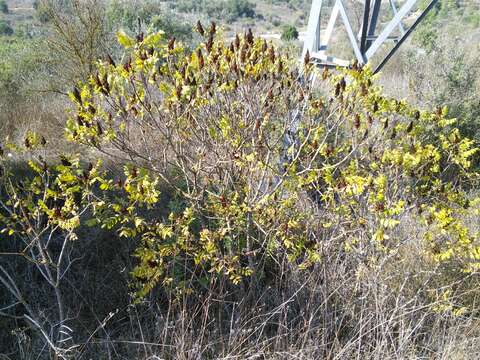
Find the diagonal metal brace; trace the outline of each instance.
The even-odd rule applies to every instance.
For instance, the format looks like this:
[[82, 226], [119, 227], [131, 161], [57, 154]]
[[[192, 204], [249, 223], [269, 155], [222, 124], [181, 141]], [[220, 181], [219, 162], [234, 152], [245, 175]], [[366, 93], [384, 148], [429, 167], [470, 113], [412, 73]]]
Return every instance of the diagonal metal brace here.
[[432, 0], [422, 13], [407, 31], [403, 35], [396, 44], [389, 52], [375, 69], [374, 72], [375, 74], [379, 72], [396, 52], [397, 52], [400, 47], [411, 34], [415, 29], [434, 7], [439, 0]]
[[[358, 63], [365, 64], [374, 56], [385, 42], [393, 39], [396, 43], [394, 47], [387, 55], [376, 69], [377, 72], [383, 67], [439, 0], [432, 0], [410, 28], [406, 31], [402, 21], [414, 8], [421, 0], [405, 0], [398, 10], [394, 0], [373, 0], [363, 0], [364, 7], [363, 18], [358, 34], [358, 39], [356, 38], [343, 0], [335, 0], [325, 32], [321, 32], [320, 18], [325, 10], [324, 0], [313, 0], [309, 19], [307, 32], [303, 50], [303, 57], [308, 51], [312, 60], [322, 66], [348, 66], [350, 61], [340, 59], [328, 52], [329, 43], [336, 29], [335, 24], [340, 16], [343, 21], [343, 26], [347, 33], [352, 50]], [[378, 36], [375, 34], [379, 27], [382, 4], [390, 8], [394, 17], [387, 23]], [[398, 28], [400, 36], [393, 36], [393, 32]]]

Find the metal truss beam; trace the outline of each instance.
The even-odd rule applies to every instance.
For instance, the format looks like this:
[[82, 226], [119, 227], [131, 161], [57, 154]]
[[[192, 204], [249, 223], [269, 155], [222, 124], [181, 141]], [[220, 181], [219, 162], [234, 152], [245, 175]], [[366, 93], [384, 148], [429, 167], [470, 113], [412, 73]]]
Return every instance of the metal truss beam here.
[[365, 3], [363, 18], [362, 27], [360, 37], [360, 48], [362, 53], [365, 53], [367, 43], [367, 34], [370, 16], [370, 6], [371, 2], [370, 0], [366, 0]]
[[[321, 17], [326, 11], [323, 0], [313, 0], [308, 25], [303, 51], [304, 56], [308, 50], [311, 60], [322, 66], [337, 66], [344, 67], [349, 65], [351, 61], [340, 59], [329, 52], [329, 44], [336, 29], [335, 25], [339, 16], [342, 20], [343, 28], [347, 33], [350, 44], [356, 60], [361, 64], [366, 64], [388, 40], [394, 40], [396, 43], [374, 71], [379, 72], [419, 24], [432, 9], [439, 0], [432, 0], [426, 8], [420, 14], [412, 25], [406, 30], [402, 21], [411, 14], [415, 6], [419, 4], [422, 0], [405, 0], [397, 10], [396, 0], [363, 0], [364, 7], [362, 21], [359, 29], [354, 29], [348, 15], [344, 0], [335, 0], [333, 7], [329, 9], [330, 17], [326, 29], [321, 32]], [[380, 15], [383, 3], [390, 8], [392, 15], [391, 20], [385, 24], [380, 24]], [[393, 35], [397, 28], [400, 35]]]
[[425, 17], [433, 8], [439, 0], [432, 0], [427, 7], [407, 31], [403, 33], [402, 37], [399, 40], [394, 47], [389, 52], [375, 69], [374, 73], [378, 73], [385, 65], [390, 59], [397, 51], [404, 42], [421, 22]]
[[[375, 28], [376, 30], [379, 15], [381, 6], [381, 0], [374, 0], [374, 4], [373, 9], [372, 16], [368, 26], [368, 34], [369, 38], [373, 38], [375, 33]], [[371, 46], [372, 40], [368, 40], [367, 42], [367, 46], [365, 47], [369, 48]]]

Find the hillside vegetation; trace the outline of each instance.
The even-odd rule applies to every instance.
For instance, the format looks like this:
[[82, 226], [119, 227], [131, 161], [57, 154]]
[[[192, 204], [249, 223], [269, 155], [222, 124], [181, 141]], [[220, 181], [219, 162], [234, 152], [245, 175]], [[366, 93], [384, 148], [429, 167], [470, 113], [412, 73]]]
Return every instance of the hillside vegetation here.
[[[1, 24], [10, 28], [0, 39], [0, 359], [477, 359], [480, 348], [479, 289], [480, 250], [479, 145], [478, 19], [474, 16], [477, 4], [442, 1], [382, 74], [373, 76], [371, 68], [353, 63], [350, 69], [318, 70], [305, 57], [299, 67], [299, 37], [310, 5], [307, 1], [251, 0], [153, 1], [86, 0], [0, 1]], [[284, 35], [271, 42], [258, 35], [269, 31]], [[316, 75], [315, 87], [307, 78]], [[341, 35], [335, 41], [343, 48]]]

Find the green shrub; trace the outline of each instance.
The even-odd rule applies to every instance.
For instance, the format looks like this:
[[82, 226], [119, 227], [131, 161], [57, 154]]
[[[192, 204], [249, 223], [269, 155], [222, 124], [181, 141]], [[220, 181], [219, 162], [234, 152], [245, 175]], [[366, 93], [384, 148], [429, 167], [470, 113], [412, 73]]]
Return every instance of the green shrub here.
[[9, 10], [8, 6], [6, 2], [6, 0], [0, 0], [0, 12], [5, 13], [3, 14], [8, 14], [9, 12]]
[[238, 18], [245, 17], [253, 18], [256, 15], [255, 10], [255, 4], [254, 4], [247, 0], [227, 0], [225, 6], [230, 22]]
[[274, 15], [269, 17], [271, 18], [269, 19], [272, 24], [272, 25], [276, 27], [281, 25], [281, 19], [277, 16]]
[[161, 13], [162, 9], [160, 5], [157, 1], [149, 0], [142, 2], [130, 2], [119, 0], [110, 0], [106, 8], [106, 18], [109, 28], [114, 31], [121, 27], [126, 28], [134, 32], [138, 32], [138, 20], [140, 20], [144, 26], [151, 23], [152, 19], [160, 13]]
[[295, 9], [300, 9], [305, 10], [311, 5], [311, 1], [307, 0], [267, 0], [267, 3], [276, 4], [285, 4], [289, 6], [290, 8]]
[[426, 24], [417, 30], [414, 37], [418, 44], [429, 53], [434, 49], [436, 42], [438, 38], [438, 32], [436, 27], [428, 24]]
[[[406, 57], [407, 68], [405, 72], [411, 91], [420, 103], [431, 104], [435, 106], [445, 105], [449, 107], [450, 115], [459, 119], [459, 127], [464, 135], [474, 138], [478, 138], [480, 133], [480, 84], [478, 80], [480, 75], [478, 57], [480, 52], [477, 45], [469, 39], [456, 34], [450, 29], [441, 34], [436, 33], [434, 26], [427, 25], [421, 29], [416, 40], [426, 51], [411, 50]], [[455, 29], [458, 25], [452, 25]]]
[[299, 35], [298, 31], [295, 26], [291, 25], [288, 25], [284, 27], [284, 28], [281, 35], [281, 39], [286, 41], [297, 40]]
[[0, 20], [0, 35], [3, 35], [10, 36], [14, 34], [14, 30], [13, 29], [8, 22], [4, 20]]
[[174, 3], [176, 9], [182, 12], [193, 12], [206, 14], [211, 17], [219, 19], [223, 18], [230, 22], [243, 17], [256, 17], [255, 8], [255, 4], [247, 0], [222, 0], [218, 1], [212, 0], [182, 0]]
[[0, 42], [0, 99], [8, 99], [9, 103], [13, 97], [19, 97], [25, 95], [23, 91], [27, 87], [21, 80], [22, 78], [29, 79], [32, 71], [39, 67], [39, 59], [36, 55], [36, 42], [28, 39], [24, 39], [16, 37], [13, 37], [5, 41]]
[[174, 37], [177, 39], [189, 42], [192, 38], [193, 32], [192, 26], [175, 16], [172, 12], [171, 14], [164, 14], [153, 17], [150, 24], [157, 31], [161, 30], [165, 32], [168, 37]]
[[192, 37], [192, 26], [186, 23], [179, 15], [164, 9], [159, 2], [152, 0], [143, 1], [139, 3], [135, 3], [116, 0], [112, 0], [107, 6], [106, 11], [106, 17], [107, 27], [114, 32], [120, 28], [124, 28], [133, 33], [138, 33], [138, 20], [145, 28], [150, 26], [157, 31], [161, 30], [165, 32], [168, 37], [175, 37], [184, 41], [190, 41]]
[[33, 4], [33, 7], [35, 11], [35, 15], [36, 17], [41, 23], [46, 24], [50, 19], [52, 15], [51, 11], [48, 9], [51, 9], [52, 4], [55, 4], [53, 2], [49, 2], [42, 0], [35, 0]]
[[[206, 33], [206, 42], [191, 53], [153, 33], [142, 41], [130, 38], [124, 33], [119, 33], [119, 40], [129, 51], [128, 62], [114, 66], [103, 62], [94, 78], [70, 95], [76, 106], [76, 115], [68, 123], [69, 138], [84, 145], [112, 149], [146, 166], [142, 171], [132, 164], [125, 169], [130, 185], [125, 196], [148, 207], [157, 205], [158, 197], [155, 184], [165, 178], [186, 206], [166, 219], [149, 221], [138, 213], [120, 214], [105, 204], [99, 208], [112, 229], [121, 223], [120, 232], [124, 237], [142, 236], [143, 242], [136, 253], [140, 263], [133, 273], [139, 281], [139, 295], [145, 295], [159, 284], [177, 289], [186, 287], [185, 267], [195, 266], [201, 277], [213, 272], [237, 283], [263, 265], [266, 258], [279, 262], [286, 258], [306, 268], [320, 259], [314, 238], [332, 237], [331, 230], [360, 233], [354, 239], [338, 234], [341, 246], [350, 251], [365, 251], [378, 255], [399, 245], [395, 233], [405, 217], [418, 216], [427, 226], [423, 242], [432, 261], [454, 267], [456, 274], [473, 271], [478, 266], [477, 239], [460, 215], [471, 211], [465, 192], [477, 177], [471, 166], [477, 150], [474, 142], [461, 136], [442, 108], [434, 112], [420, 111], [403, 102], [383, 97], [372, 84], [370, 70], [351, 69], [342, 76], [323, 75], [333, 83], [332, 102], [314, 95], [299, 82], [288, 61], [262, 40], [255, 40], [250, 33], [230, 46], [215, 40], [214, 25]], [[292, 120], [298, 122], [297, 140], [284, 140], [293, 126]], [[287, 115], [299, 108], [306, 109], [298, 120]], [[137, 86], [141, 80], [153, 86], [141, 91]], [[448, 233], [455, 241], [442, 241], [442, 233]], [[157, 156], [160, 150], [172, 156], [167, 160]], [[313, 233], [313, 223], [325, 225]], [[315, 206], [323, 210], [321, 217], [316, 217]], [[312, 199], [306, 209], [301, 203], [307, 198]], [[118, 111], [113, 113], [103, 105], [107, 103]], [[121, 94], [131, 94], [124, 101]]]

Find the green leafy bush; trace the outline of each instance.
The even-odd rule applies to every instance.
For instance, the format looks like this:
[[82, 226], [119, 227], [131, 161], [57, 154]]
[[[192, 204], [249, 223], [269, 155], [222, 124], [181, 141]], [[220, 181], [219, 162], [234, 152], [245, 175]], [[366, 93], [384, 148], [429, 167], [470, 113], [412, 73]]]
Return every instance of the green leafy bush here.
[[[102, 211], [110, 227], [122, 224], [120, 231], [123, 236], [142, 236], [143, 244], [137, 251], [140, 264], [134, 273], [141, 284], [139, 293], [144, 296], [159, 283], [168, 286], [186, 286], [185, 277], [177, 278], [183, 266], [194, 267], [205, 276], [212, 272], [225, 275], [236, 284], [253, 272], [266, 258], [281, 256], [306, 268], [321, 259], [315, 239], [338, 237], [340, 246], [354, 252], [378, 254], [400, 246], [394, 234], [406, 214], [415, 215], [427, 226], [423, 241], [432, 260], [442, 263], [456, 262], [460, 273], [476, 269], [478, 242], [459, 215], [477, 203], [467, 200], [466, 190], [478, 179], [471, 167], [471, 160], [477, 150], [473, 141], [462, 137], [442, 108], [435, 112], [421, 112], [404, 102], [383, 97], [371, 82], [369, 70], [351, 70], [345, 74], [350, 80], [325, 73], [325, 79], [331, 79], [334, 89], [332, 100], [315, 97], [288, 66], [289, 61], [261, 40], [254, 40], [251, 33], [229, 45], [215, 40], [215, 28], [214, 24], [206, 34], [206, 42], [189, 55], [172, 41], [167, 42], [157, 33], [138, 41], [121, 32], [118, 39], [131, 52], [127, 62], [119, 65], [101, 64], [96, 75], [72, 95], [78, 114], [67, 124], [70, 140], [121, 154], [150, 170], [126, 170], [133, 187], [125, 195], [132, 201], [154, 207], [158, 200], [154, 185], [161, 179], [168, 182], [176, 194], [181, 194], [185, 209], [164, 219], [152, 220], [130, 213], [124, 217], [108, 204]], [[342, 237], [348, 228], [359, 232], [358, 237]], [[297, 108], [306, 109], [296, 118], [291, 116]], [[287, 140], [295, 125], [296, 140]], [[453, 240], [444, 242], [441, 233], [447, 233]], [[172, 155], [168, 158], [158, 156], [159, 150]], [[114, 112], [102, 106], [106, 103], [118, 110]], [[241, 93], [253, 96], [239, 101]], [[324, 225], [313, 231], [312, 223]], [[317, 206], [322, 209], [321, 217], [315, 210]], [[145, 88], [137, 88], [142, 78]]]
[[286, 41], [297, 40], [299, 35], [298, 31], [295, 26], [291, 25], [285, 26], [282, 32], [281, 39]]
[[2, 12], [4, 14], [8, 14], [9, 12], [8, 4], [7, 4], [5, 0], [0, 0], [0, 12]]
[[35, 9], [35, 13], [36, 17], [41, 23], [45, 24], [49, 21], [52, 14], [49, 10], [49, 8], [55, 3], [42, 0], [35, 0], [33, 3], [33, 8]]
[[227, 0], [225, 6], [229, 17], [231, 21], [243, 17], [248, 17], [252, 18], [256, 15], [255, 10], [255, 5], [247, 0]]
[[160, 30], [164, 31], [167, 37], [174, 37], [179, 40], [190, 42], [192, 38], [193, 34], [193, 29], [191, 25], [177, 18], [172, 14], [161, 14], [163, 15], [158, 15], [152, 18], [151, 23], [152, 28], [158, 31]]
[[186, 41], [190, 41], [192, 37], [192, 26], [183, 20], [179, 15], [167, 10], [157, 1], [149, 0], [138, 3], [134, 2], [127, 2], [116, 0], [111, 0], [107, 6], [106, 11], [106, 17], [107, 27], [112, 30], [116, 30], [123, 28], [135, 33], [138, 32], [139, 20], [142, 26], [146, 28], [150, 26], [157, 31], [161, 30], [165, 32], [168, 37], [174, 37]]
[[311, 4], [311, 2], [306, 0], [269, 0], [266, 2], [273, 4], [286, 4], [290, 7], [296, 9], [307, 9]]
[[3, 35], [10, 36], [14, 34], [14, 30], [13, 29], [8, 22], [4, 20], [0, 20], [0, 35]]
[[256, 16], [255, 9], [255, 4], [247, 0], [223, 0], [219, 1], [209, 0], [203, 0], [199, 1], [191, 0], [182, 0], [175, 3], [174, 5], [176, 9], [182, 12], [194, 12], [207, 14], [208, 16], [220, 19], [221, 18], [225, 19], [230, 22], [243, 17], [252, 17]]
[[445, 105], [449, 107], [450, 116], [457, 118], [459, 121], [458, 125], [463, 134], [473, 138], [478, 138], [480, 129], [480, 98], [479, 94], [480, 84], [478, 80], [480, 75], [478, 58], [479, 50], [477, 45], [468, 38], [456, 33], [450, 28], [443, 34], [437, 34], [432, 26], [426, 25], [418, 35], [422, 35], [418, 42], [427, 51], [411, 51], [406, 58], [407, 67], [405, 72], [408, 76], [408, 82], [411, 90], [420, 103], [436, 106]]

